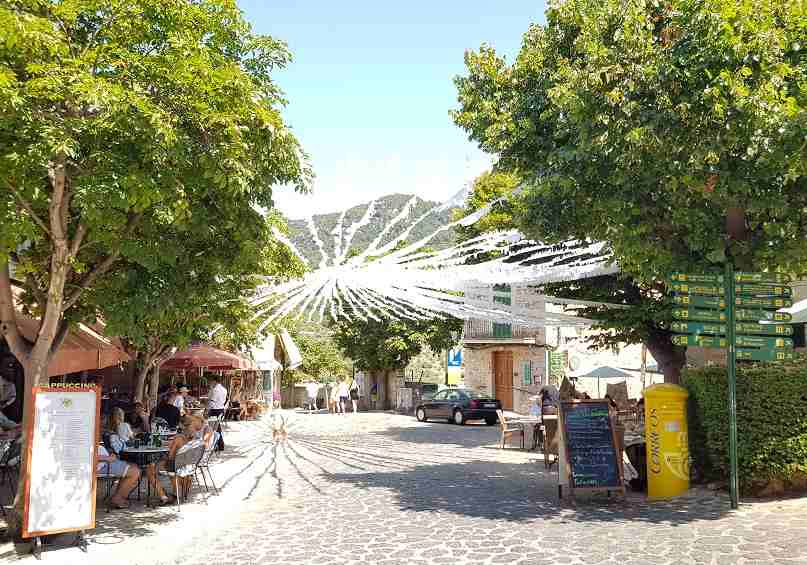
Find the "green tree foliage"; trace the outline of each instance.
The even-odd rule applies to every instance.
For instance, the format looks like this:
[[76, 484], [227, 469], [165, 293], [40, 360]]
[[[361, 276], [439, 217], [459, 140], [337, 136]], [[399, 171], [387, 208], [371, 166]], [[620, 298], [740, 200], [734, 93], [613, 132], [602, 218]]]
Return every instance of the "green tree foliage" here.
[[[804, 3], [779, 0], [763, 4], [730, 0], [692, 0], [654, 1], [580, 0], [556, 4], [547, 11], [547, 26], [534, 25], [528, 31], [517, 59], [510, 66], [488, 46], [466, 55], [468, 75], [457, 79], [460, 107], [453, 117], [483, 149], [498, 156], [497, 170], [518, 171], [526, 188], [516, 204], [516, 222], [525, 235], [549, 242], [575, 238], [608, 241], [626, 278], [613, 279], [610, 286], [644, 311], [629, 315], [652, 322], [650, 315], [663, 311], [661, 277], [673, 270], [700, 271], [722, 265], [727, 251], [741, 267], [803, 272], [807, 263], [804, 220], [807, 198], [803, 133], [807, 124], [807, 67], [803, 53], [806, 15]], [[586, 282], [577, 289], [585, 295]]]
[[301, 366], [292, 371], [284, 371], [284, 386], [289, 386], [304, 379], [310, 379], [321, 383], [332, 382], [345, 377], [348, 373], [350, 365], [348, 360], [337, 345], [329, 328], [309, 323], [292, 322], [288, 320], [284, 322], [291, 336], [299, 347], [303, 362]]
[[209, 226], [208, 238], [200, 239], [201, 229], [193, 230], [195, 236], [189, 239], [186, 230], [162, 232], [161, 246], [166, 257], [170, 256], [170, 262], [160, 268], [149, 270], [136, 263], [121, 261], [115, 269], [88, 293], [99, 307], [109, 333], [120, 336], [130, 356], [137, 360], [139, 370], [134, 395], [143, 400], [146, 373], [177, 348], [184, 348], [193, 340], [211, 341], [217, 346], [231, 351], [254, 345], [262, 336], [258, 331], [255, 308], [249, 301], [267, 277], [280, 278], [303, 274], [303, 266], [290, 249], [276, 240], [270, 231], [273, 227], [283, 229], [284, 225], [275, 213], [266, 218], [253, 209], [251, 221], [237, 230], [250, 230], [249, 245], [242, 245], [240, 237], [219, 226]]
[[[68, 331], [69, 322], [96, 314], [86, 290], [94, 287], [122, 261], [137, 264], [153, 272], [172, 265], [171, 249], [162, 247], [162, 233], [185, 229], [189, 238], [208, 240], [209, 231], [222, 228], [243, 246], [255, 245], [249, 224], [255, 207], [272, 208], [272, 186], [285, 183], [305, 191], [311, 175], [297, 140], [284, 125], [280, 111], [284, 101], [270, 75], [290, 60], [284, 43], [253, 33], [233, 0], [168, 1], [164, 0], [5, 0], [0, 6], [0, 186], [0, 332], [25, 369], [27, 403], [32, 385], [45, 379], [48, 362]], [[35, 342], [28, 342], [18, 329], [12, 286], [22, 287], [33, 313], [42, 321]]]
[[[807, 388], [807, 366], [803, 356], [794, 361], [784, 363], [744, 365], [738, 368], [737, 378], [738, 459], [741, 488], [747, 493], [765, 486], [772, 480], [793, 483], [803, 489], [806, 474], [807, 448], [807, 406], [804, 401], [804, 392]], [[685, 371], [683, 383], [690, 393], [689, 416], [690, 425], [689, 430], [690, 450], [694, 463], [703, 477], [710, 479], [727, 478], [729, 465], [728, 442], [729, 417], [726, 407], [728, 400], [726, 368], [713, 367]]]
[[[281, 121], [280, 110], [283, 100], [270, 75], [274, 69], [284, 66], [290, 57], [284, 45], [272, 38], [253, 34], [233, 1], [202, 0], [195, 2], [88, 0], [11, 0], [0, 5], [0, 111], [0, 274], [0, 305], [3, 309], [3, 335], [32, 379], [43, 379], [49, 357], [67, 330], [70, 311], [80, 304], [84, 290], [95, 285], [121, 258], [151, 268], [171, 263], [159, 241], [165, 229], [208, 230], [207, 225], [228, 229], [248, 245], [249, 233], [240, 231], [254, 206], [271, 207], [272, 185], [286, 182], [305, 190], [310, 175], [298, 143]], [[14, 259], [16, 280], [32, 296], [43, 325], [34, 345], [26, 342], [16, 329], [7, 258]]]
[[463, 326], [462, 321], [452, 318], [425, 320], [362, 320], [354, 316], [352, 320], [342, 320], [334, 325], [334, 340], [343, 353], [353, 361], [357, 369], [364, 371], [386, 371], [402, 369], [427, 346], [434, 352], [439, 352], [456, 345]]
[[475, 223], [469, 226], [459, 226], [455, 227], [459, 240], [466, 240], [491, 231], [514, 229], [516, 227], [513, 215], [513, 209], [511, 201], [514, 190], [518, 187], [521, 181], [517, 174], [511, 172], [495, 171], [486, 171], [474, 180], [471, 190], [466, 200], [464, 207], [453, 210], [452, 219], [456, 221], [492, 203], [496, 202], [488, 214]]

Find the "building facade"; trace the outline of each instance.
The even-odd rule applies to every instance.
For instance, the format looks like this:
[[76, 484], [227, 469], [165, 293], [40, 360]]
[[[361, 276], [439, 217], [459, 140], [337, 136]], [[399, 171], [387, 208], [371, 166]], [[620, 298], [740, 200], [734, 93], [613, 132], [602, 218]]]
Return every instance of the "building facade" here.
[[[464, 385], [493, 396], [501, 401], [504, 409], [520, 412], [528, 411], [529, 397], [535, 395], [546, 381], [546, 354], [544, 329], [474, 319], [465, 321], [463, 336]], [[543, 298], [525, 285], [478, 285], [466, 288], [465, 295], [466, 302], [486, 305], [501, 304], [513, 310], [513, 314], [544, 311], [545, 305]]]

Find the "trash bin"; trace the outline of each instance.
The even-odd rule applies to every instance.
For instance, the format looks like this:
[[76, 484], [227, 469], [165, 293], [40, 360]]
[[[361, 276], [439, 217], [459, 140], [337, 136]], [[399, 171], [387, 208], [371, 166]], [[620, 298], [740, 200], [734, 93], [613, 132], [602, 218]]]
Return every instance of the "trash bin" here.
[[688, 392], [682, 387], [671, 384], [656, 384], [644, 390], [645, 406], [645, 431], [647, 463], [648, 497], [652, 499], [665, 499], [680, 495], [689, 489], [689, 460], [687, 414], [687, 404]]

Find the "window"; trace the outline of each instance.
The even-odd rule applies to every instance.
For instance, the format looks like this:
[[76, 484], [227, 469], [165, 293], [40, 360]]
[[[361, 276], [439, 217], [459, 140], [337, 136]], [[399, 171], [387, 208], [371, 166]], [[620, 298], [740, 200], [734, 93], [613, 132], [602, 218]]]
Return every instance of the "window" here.
[[437, 401], [442, 401], [446, 399], [447, 395], [447, 391], [444, 390], [437, 393], [432, 397], [432, 400]]
[[[498, 284], [493, 286], [493, 302], [497, 304], [501, 304], [509, 306], [512, 304], [511, 286], [507, 284]], [[511, 324], [501, 323], [493, 323], [493, 327], [492, 329], [494, 338], [512, 338], [512, 328]]]

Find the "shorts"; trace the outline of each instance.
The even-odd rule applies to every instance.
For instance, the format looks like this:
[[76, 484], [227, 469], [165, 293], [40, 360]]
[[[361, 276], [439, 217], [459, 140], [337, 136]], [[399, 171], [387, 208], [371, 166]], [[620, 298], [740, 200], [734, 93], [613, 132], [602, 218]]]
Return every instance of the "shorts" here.
[[99, 462], [97, 468], [100, 475], [108, 476], [123, 477], [128, 472], [129, 464], [121, 460], [117, 459], [109, 462]]
[[339, 398], [340, 402], [344, 403], [348, 401], [348, 397], [346, 396], [340, 396]]

